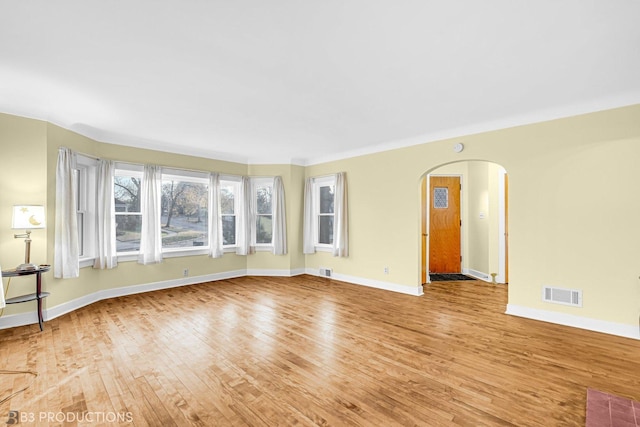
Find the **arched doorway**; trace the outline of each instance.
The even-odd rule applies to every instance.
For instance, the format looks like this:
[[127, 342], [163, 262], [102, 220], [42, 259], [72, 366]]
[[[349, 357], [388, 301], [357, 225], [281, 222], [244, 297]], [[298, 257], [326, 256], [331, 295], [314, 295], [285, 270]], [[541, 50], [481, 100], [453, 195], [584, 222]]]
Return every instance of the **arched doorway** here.
[[[508, 283], [508, 172], [499, 164], [487, 161], [474, 160], [451, 163], [439, 166], [426, 172], [421, 181], [422, 231], [422, 283], [429, 283], [429, 273], [438, 268], [433, 264], [436, 259], [440, 261], [444, 258], [458, 257], [452, 265], [450, 258], [446, 268], [454, 268], [457, 272], [489, 282], [494, 280], [498, 283]], [[445, 223], [439, 215], [446, 209], [455, 204], [455, 188], [446, 186], [445, 182], [458, 182], [459, 190], [459, 220], [458, 235], [451, 236], [458, 248], [447, 249], [431, 243], [442, 244], [443, 236], [437, 236], [439, 224]], [[447, 222], [457, 221], [454, 217]]]

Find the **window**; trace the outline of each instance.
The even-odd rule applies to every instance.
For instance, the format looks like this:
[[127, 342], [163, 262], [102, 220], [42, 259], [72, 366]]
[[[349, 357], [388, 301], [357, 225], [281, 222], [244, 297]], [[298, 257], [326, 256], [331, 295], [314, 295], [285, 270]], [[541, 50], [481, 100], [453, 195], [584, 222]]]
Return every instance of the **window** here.
[[256, 246], [265, 245], [271, 245], [273, 236], [272, 194], [273, 190], [273, 178], [264, 179], [259, 178], [253, 180], [253, 184], [256, 207], [256, 231], [255, 240]]
[[77, 154], [76, 157], [76, 167], [74, 171], [74, 177], [76, 184], [76, 207], [79, 256], [79, 260], [88, 260], [94, 258], [95, 236], [93, 230], [95, 230], [96, 180], [96, 161], [88, 157]]
[[142, 218], [140, 207], [141, 185], [143, 175], [141, 166], [133, 165], [127, 165], [117, 164], [114, 180], [114, 203], [116, 227], [116, 249], [117, 253], [135, 252], [139, 251], [141, 234]]
[[220, 199], [223, 240], [223, 247], [231, 247], [236, 245], [237, 235], [237, 217], [240, 207], [239, 195], [240, 193], [240, 180], [229, 177], [220, 180]]
[[208, 178], [203, 174], [173, 171], [166, 174], [163, 169], [162, 180], [161, 214], [162, 232], [162, 249], [179, 249], [196, 248], [201, 249], [209, 246], [208, 235], [209, 226], [208, 221]]
[[328, 177], [326, 178], [319, 178], [314, 180], [314, 196], [315, 200], [313, 204], [315, 209], [314, 216], [314, 241], [317, 246], [332, 246], [333, 244], [335, 189], [335, 177]]

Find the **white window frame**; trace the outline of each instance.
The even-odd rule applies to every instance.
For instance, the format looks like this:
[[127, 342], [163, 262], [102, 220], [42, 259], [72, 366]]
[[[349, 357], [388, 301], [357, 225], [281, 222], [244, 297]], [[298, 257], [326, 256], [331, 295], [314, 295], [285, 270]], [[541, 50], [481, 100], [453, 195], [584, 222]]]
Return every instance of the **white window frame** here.
[[[326, 252], [331, 252], [333, 249], [333, 244], [319, 243], [319, 218], [321, 215], [328, 216], [327, 214], [320, 214], [320, 191], [321, 187], [332, 186], [334, 187], [334, 198], [335, 196], [335, 189], [336, 181], [335, 176], [318, 177], [313, 179], [312, 195], [313, 199], [313, 239], [314, 245], [317, 251]], [[334, 216], [334, 228], [335, 226], [335, 212], [329, 215]], [[335, 207], [335, 200], [334, 205]]]
[[[140, 179], [142, 183], [144, 171], [144, 165], [117, 162], [115, 165], [114, 180], [114, 193], [115, 191], [115, 177], [120, 176], [141, 178]], [[136, 261], [140, 250], [136, 251], [119, 251], [116, 253], [119, 261]], [[116, 207], [114, 202], [113, 220], [115, 221], [117, 215], [125, 215], [129, 214], [134, 215], [139, 215], [142, 219], [142, 213], [137, 213], [117, 212]], [[114, 222], [114, 233], [117, 232], [117, 227]]]
[[[161, 181], [169, 180], [173, 179], [178, 181], [202, 184], [209, 186], [208, 174], [201, 172], [167, 168], [163, 168]], [[207, 254], [211, 243], [207, 238], [208, 244], [205, 246], [183, 247], [179, 248], [162, 248], [163, 257], [169, 258], [174, 257], [193, 255]], [[207, 234], [212, 225], [208, 223]], [[210, 190], [207, 197], [211, 197]]]
[[78, 217], [82, 216], [82, 220], [78, 220], [79, 259], [80, 267], [92, 266], [95, 258], [96, 234], [96, 210], [97, 160], [80, 154], [76, 154], [74, 177], [77, 186], [76, 191], [76, 211]]
[[[274, 177], [260, 177], [258, 178], [251, 178], [251, 182], [252, 202], [254, 203], [255, 209], [252, 227], [253, 232], [252, 241], [257, 251], [265, 251], [272, 250], [273, 246], [273, 228], [274, 224], [273, 209], [273, 191]], [[270, 243], [257, 243], [257, 222], [258, 216], [264, 216], [266, 215], [270, 215], [272, 220], [271, 241]], [[257, 192], [259, 187], [270, 187], [272, 199], [271, 210], [271, 214], [258, 214], [257, 209]]]
[[[240, 199], [240, 193], [242, 178], [238, 176], [224, 175], [220, 175], [220, 187], [226, 187], [230, 186], [233, 188], [234, 200], [234, 205], [235, 235], [234, 244], [230, 245], [223, 245], [223, 252], [234, 252], [236, 249], [238, 238], [238, 231], [239, 227], [238, 222], [238, 214], [242, 206]], [[220, 211], [221, 220], [223, 216], [229, 216], [229, 214], [225, 215]], [[222, 197], [220, 193], [218, 197]]]

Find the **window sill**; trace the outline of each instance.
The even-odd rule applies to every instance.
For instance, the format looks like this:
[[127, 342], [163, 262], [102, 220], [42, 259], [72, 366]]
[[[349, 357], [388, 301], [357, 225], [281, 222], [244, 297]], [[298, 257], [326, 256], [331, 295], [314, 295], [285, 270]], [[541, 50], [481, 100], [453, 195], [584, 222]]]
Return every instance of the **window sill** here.
[[79, 260], [79, 267], [81, 268], [92, 267], [94, 263], [95, 259], [93, 258], [84, 258]]
[[209, 250], [208, 248], [204, 249], [200, 248], [195, 250], [191, 249], [192, 250], [174, 250], [163, 252], [163, 258], [185, 257], [186, 256], [208, 255]]
[[333, 251], [333, 247], [332, 246], [328, 246], [322, 245], [324, 246], [315, 246], [316, 253], [317, 252], [331, 252]]

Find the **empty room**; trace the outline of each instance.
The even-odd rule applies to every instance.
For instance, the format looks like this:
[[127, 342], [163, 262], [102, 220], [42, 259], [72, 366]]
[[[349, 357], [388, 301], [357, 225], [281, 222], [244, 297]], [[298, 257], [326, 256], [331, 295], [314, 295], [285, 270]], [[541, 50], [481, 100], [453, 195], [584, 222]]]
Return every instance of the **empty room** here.
[[591, 426], [640, 425], [640, 25], [640, 1], [514, 3], [505, 1], [297, 2], [149, 1], [105, 2], [33, 0], [0, 3], [0, 422], [8, 425], [263, 426]]

